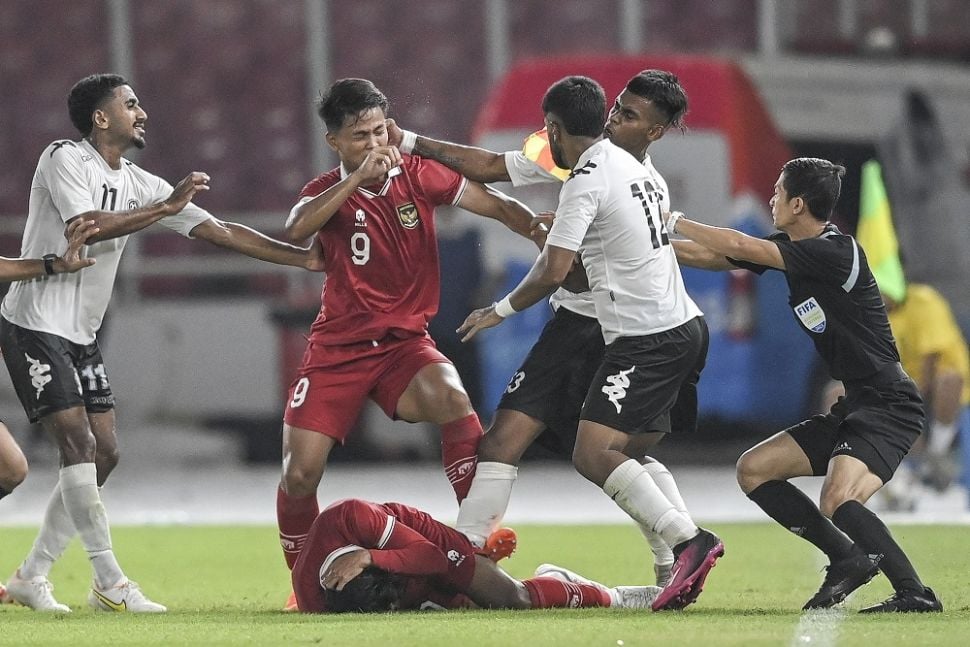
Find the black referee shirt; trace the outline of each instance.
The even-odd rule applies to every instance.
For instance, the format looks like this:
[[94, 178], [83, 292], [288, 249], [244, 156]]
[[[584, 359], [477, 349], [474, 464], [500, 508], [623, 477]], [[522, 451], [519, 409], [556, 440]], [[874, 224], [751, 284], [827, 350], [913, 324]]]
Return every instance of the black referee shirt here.
[[[891, 332], [885, 307], [863, 250], [852, 237], [842, 233], [830, 222], [819, 237], [793, 241], [783, 232], [766, 237], [777, 244], [786, 265], [785, 275], [789, 288], [789, 304], [800, 326], [811, 338], [833, 378], [840, 380], [856, 380], [869, 377], [885, 366], [899, 361], [899, 355]], [[771, 267], [730, 259], [733, 264], [760, 274]]]

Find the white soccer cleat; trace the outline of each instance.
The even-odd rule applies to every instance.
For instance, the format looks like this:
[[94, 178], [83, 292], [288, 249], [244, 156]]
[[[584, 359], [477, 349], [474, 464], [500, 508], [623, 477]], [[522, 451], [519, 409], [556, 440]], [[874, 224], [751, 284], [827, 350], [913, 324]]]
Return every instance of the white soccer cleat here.
[[651, 609], [654, 601], [662, 590], [660, 586], [617, 586], [609, 590], [611, 598], [611, 607], [631, 609]]
[[60, 613], [68, 613], [72, 610], [67, 606], [56, 601], [52, 594], [53, 586], [47, 578], [43, 576], [27, 579], [19, 578], [19, 570], [8, 580], [2, 601], [23, 605], [37, 611]]
[[89, 605], [96, 610], [115, 612], [144, 613], [163, 613], [168, 610], [165, 606], [151, 601], [142, 593], [138, 584], [130, 580], [127, 580], [121, 584], [106, 590], [100, 590], [93, 586], [88, 596]]
[[576, 584], [594, 585], [607, 588], [600, 584], [582, 576], [568, 569], [553, 564], [545, 563], [537, 567], [534, 574], [537, 577], [549, 577]]

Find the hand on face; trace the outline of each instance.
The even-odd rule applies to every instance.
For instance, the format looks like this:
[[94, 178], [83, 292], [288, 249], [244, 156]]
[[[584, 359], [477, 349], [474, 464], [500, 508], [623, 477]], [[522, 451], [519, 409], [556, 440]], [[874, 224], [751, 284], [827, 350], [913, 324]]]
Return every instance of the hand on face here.
[[379, 146], [371, 150], [354, 173], [358, 175], [361, 183], [365, 185], [377, 182], [383, 179], [391, 169], [400, 165], [403, 161], [400, 151], [394, 146]]

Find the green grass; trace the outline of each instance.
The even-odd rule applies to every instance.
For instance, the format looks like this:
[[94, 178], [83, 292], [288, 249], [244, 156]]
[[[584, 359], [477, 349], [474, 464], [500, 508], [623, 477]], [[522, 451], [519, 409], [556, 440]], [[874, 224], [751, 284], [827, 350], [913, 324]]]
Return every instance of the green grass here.
[[[713, 571], [699, 602], [681, 613], [656, 613], [605, 609], [573, 610], [424, 612], [374, 616], [307, 616], [277, 612], [290, 589], [273, 527], [120, 527], [113, 530], [116, 553], [127, 572], [142, 584], [149, 596], [170, 606], [170, 613], [159, 616], [108, 615], [87, 610], [85, 602], [91, 572], [76, 542], [51, 573], [57, 599], [75, 609], [69, 616], [49, 616], [6, 605], [0, 608], [0, 644], [75, 645], [288, 644], [355, 645], [500, 645], [507, 647], [522, 645], [649, 645], [782, 645], [809, 644], [796, 638], [801, 606], [821, 582], [821, 559], [811, 546], [771, 524], [723, 524], [711, 526], [724, 538], [728, 552]], [[874, 617], [854, 614], [859, 607], [885, 599], [891, 592], [885, 577], [879, 577], [846, 603], [847, 612], [831, 645], [965, 645], [970, 619], [970, 551], [966, 550], [969, 531], [965, 526], [899, 526], [893, 532], [912, 557], [924, 580], [936, 589], [946, 605], [945, 614]], [[611, 585], [647, 583], [653, 578], [646, 543], [632, 527], [616, 526], [518, 526], [520, 549], [505, 565], [512, 574], [526, 578], [541, 561], [555, 562]], [[1, 529], [0, 574], [11, 573], [31, 544], [33, 529]]]

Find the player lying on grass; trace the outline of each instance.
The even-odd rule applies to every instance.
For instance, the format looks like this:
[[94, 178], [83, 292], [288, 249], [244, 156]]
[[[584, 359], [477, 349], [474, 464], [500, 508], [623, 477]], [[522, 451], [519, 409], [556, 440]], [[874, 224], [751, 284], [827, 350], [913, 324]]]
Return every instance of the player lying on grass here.
[[318, 514], [291, 574], [299, 610], [311, 613], [334, 612], [383, 612], [401, 610], [468, 608], [505, 608], [509, 609], [607, 607], [649, 609], [660, 588], [655, 586], [623, 586], [610, 588], [549, 564], [541, 566], [536, 577], [522, 581], [513, 578], [488, 558], [476, 553], [476, 549], [463, 534], [439, 522], [426, 513], [400, 503], [377, 504], [358, 499], [348, 499], [335, 503]]

